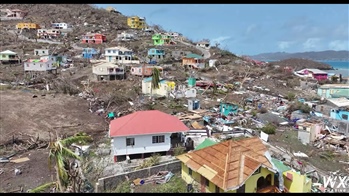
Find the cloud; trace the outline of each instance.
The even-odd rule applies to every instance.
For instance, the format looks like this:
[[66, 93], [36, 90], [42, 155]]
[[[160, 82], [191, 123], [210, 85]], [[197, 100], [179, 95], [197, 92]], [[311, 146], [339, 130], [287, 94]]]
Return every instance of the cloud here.
[[222, 44], [222, 42], [228, 40], [232, 38], [229, 36], [221, 36], [216, 38], [215, 38], [211, 40], [212, 45], [213, 44], [218, 43], [218, 44]]
[[349, 50], [349, 45], [348, 41], [340, 40], [337, 40], [330, 42], [328, 46], [331, 50]]
[[289, 48], [293, 43], [294, 42], [288, 41], [281, 41], [277, 43], [278, 47], [282, 50]]
[[320, 40], [319, 38], [308, 38], [303, 44], [303, 48], [307, 50], [309, 49], [313, 49], [317, 47]]

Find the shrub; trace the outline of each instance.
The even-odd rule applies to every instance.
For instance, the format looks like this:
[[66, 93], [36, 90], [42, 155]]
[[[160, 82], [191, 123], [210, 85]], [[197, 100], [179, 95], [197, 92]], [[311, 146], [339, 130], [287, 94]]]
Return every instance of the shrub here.
[[276, 128], [276, 126], [272, 125], [274, 124], [269, 123], [263, 127], [262, 130], [264, 133], [269, 134], [275, 134]]
[[310, 112], [312, 109], [307, 105], [300, 102], [296, 102], [298, 103], [295, 103], [291, 105], [290, 104], [289, 111], [292, 112], [298, 110], [302, 111], [304, 113], [310, 113]]
[[154, 154], [148, 159], [144, 160], [142, 164], [137, 167], [136, 170], [137, 170], [150, 167], [156, 165], [158, 165], [159, 164], [161, 159], [161, 155], [159, 154]]
[[175, 148], [174, 149], [174, 156], [177, 156], [185, 153], [185, 148], [181, 147], [177, 147]]
[[287, 98], [289, 101], [293, 101], [295, 98], [296, 97], [294, 93], [290, 92], [287, 94]]
[[114, 191], [111, 192], [118, 193], [131, 193], [131, 188], [130, 186], [131, 182], [129, 181], [125, 181], [121, 183], [120, 183]]

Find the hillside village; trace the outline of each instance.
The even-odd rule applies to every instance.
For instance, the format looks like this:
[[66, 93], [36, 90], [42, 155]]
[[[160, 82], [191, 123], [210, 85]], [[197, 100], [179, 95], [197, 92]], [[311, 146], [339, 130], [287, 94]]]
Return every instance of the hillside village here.
[[[349, 79], [332, 72], [329, 65], [302, 59], [291, 59], [269, 63], [234, 54], [207, 39], [199, 41], [190, 40], [179, 32], [168, 32], [158, 25], [149, 26], [146, 18], [139, 16], [125, 16], [114, 8], [98, 8], [85, 4], [1, 4], [0, 73], [1, 112], [0, 117], [1, 128], [0, 149], [0, 192], [208, 192], [259, 193], [336, 192], [341, 191], [325, 182], [328, 177], [345, 176], [349, 173]], [[47, 159], [52, 161], [52, 165], [47, 165]], [[335, 184], [344, 183], [338, 179]]]

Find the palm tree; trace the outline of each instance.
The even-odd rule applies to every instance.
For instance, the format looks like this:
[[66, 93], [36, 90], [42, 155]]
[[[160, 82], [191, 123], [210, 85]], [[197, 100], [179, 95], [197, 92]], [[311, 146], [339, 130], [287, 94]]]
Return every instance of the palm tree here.
[[28, 193], [41, 193], [45, 191], [45, 190], [54, 186], [57, 186], [57, 182], [48, 182], [50, 183], [46, 183], [39, 186], [33, 189], [29, 190], [28, 189]]
[[152, 71], [152, 75], [151, 88], [151, 96], [152, 94], [153, 89], [159, 89], [160, 87], [160, 73], [159, 68], [158, 70], [155, 66]]
[[68, 148], [71, 144], [79, 142], [85, 142], [90, 141], [93, 139], [91, 137], [85, 134], [76, 134], [75, 136], [67, 137], [69, 138], [62, 139], [57, 136], [57, 141], [53, 142], [50, 142], [48, 147], [49, 149], [49, 166], [51, 169], [52, 162], [55, 162], [56, 175], [58, 187], [59, 191], [63, 192], [62, 191], [63, 188], [67, 187], [67, 186], [69, 182], [68, 177], [68, 173], [65, 167], [70, 165], [68, 163], [70, 158], [81, 160], [79, 159], [81, 158]]

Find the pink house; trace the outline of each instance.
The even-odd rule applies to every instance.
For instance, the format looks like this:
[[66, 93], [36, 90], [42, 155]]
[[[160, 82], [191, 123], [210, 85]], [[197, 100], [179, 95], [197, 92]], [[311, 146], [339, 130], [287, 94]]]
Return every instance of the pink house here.
[[297, 72], [297, 73], [304, 76], [311, 77], [319, 81], [323, 80], [327, 80], [328, 78], [328, 73], [324, 71], [317, 69], [304, 69]]
[[163, 69], [164, 68], [157, 66], [148, 66], [144, 65], [142, 66], [132, 67], [130, 71], [132, 75], [141, 76], [151, 76], [152, 74], [153, 67], [154, 68], [156, 68], [160, 70], [161, 73]]

